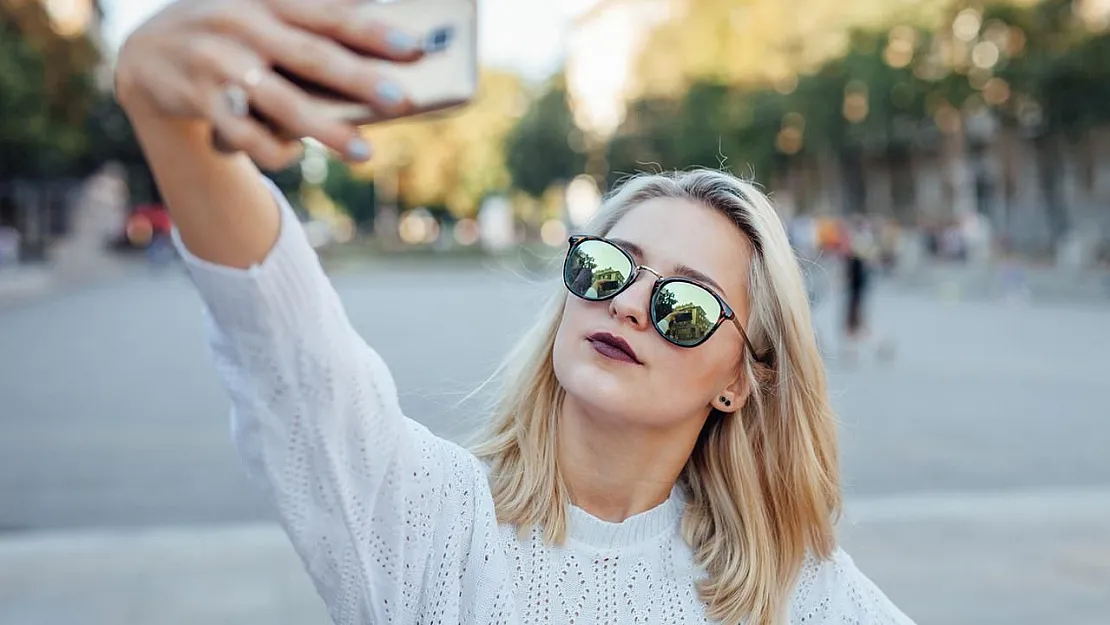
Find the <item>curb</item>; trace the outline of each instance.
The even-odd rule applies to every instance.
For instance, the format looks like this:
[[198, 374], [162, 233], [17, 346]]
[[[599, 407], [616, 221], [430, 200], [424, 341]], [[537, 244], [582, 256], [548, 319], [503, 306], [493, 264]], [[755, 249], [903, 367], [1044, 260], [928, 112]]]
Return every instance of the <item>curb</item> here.
[[57, 276], [53, 271], [41, 268], [28, 269], [24, 268], [0, 270], [0, 307], [4, 307], [40, 297], [49, 292], [55, 287]]
[[77, 292], [137, 275], [141, 270], [142, 264], [124, 259], [120, 259], [111, 262], [102, 269], [83, 274], [69, 271], [56, 267], [47, 267], [18, 270], [22, 273], [26, 271], [26, 276], [6, 276], [0, 271], [0, 311], [4, 311], [32, 306], [60, 295]]

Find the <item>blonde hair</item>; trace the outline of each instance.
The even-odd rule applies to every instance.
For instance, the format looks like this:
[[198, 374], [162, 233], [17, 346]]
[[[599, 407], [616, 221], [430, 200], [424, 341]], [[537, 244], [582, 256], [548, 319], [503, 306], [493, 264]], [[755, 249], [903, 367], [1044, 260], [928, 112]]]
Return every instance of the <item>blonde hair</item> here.
[[[606, 199], [588, 231], [603, 236], [630, 210], [650, 198], [686, 199], [722, 211], [750, 241], [749, 316], [744, 325], [755, 348], [769, 365], [761, 364], [746, 356], [743, 371], [753, 389], [745, 406], [735, 415], [712, 411], [679, 480], [688, 500], [681, 527], [682, 536], [694, 551], [695, 561], [709, 573], [697, 588], [713, 620], [772, 625], [783, 621], [789, 596], [806, 554], [828, 558], [835, 546], [833, 525], [840, 510], [836, 425], [828, 400], [825, 374], [815, 338], [802, 275], [779, 218], [768, 198], [750, 183], [723, 172], [700, 170], [633, 177]], [[538, 323], [522, 340], [501, 369], [504, 390], [487, 431], [474, 452], [491, 466], [491, 487], [500, 522], [514, 524], [522, 531], [539, 524], [548, 543], [561, 543], [566, 535], [569, 499], [556, 452], [556, 434], [564, 393], [553, 370], [552, 353], [566, 295], [561, 288], [548, 304]]]

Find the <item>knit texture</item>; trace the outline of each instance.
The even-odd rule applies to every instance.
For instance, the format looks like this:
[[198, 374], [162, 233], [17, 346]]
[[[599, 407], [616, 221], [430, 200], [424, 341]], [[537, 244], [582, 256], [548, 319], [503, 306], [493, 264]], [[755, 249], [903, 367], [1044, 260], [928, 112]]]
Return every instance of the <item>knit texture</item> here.
[[[271, 185], [283, 216], [279, 239], [263, 263], [246, 270], [218, 266], [191, 255], [175, 234], [174, 240], [205, 305], [214, 362], [232, 402], [232, 436], [252, 478], [268, 493], [295, 548], [336, 624], [557, 624], [708, 623], [706, 611], [694, 588], [703, 575], [678, 531], [684, 503], [677, 489], [664, 504], [619, 523], [604, 522], [572, 506], [567, 540], [563, 546], [545, 545], [538, 527], [519, 535], [515, 527], [498, 525], [484, 466], [471, 454], [402, 414], [392, 374], [377, 353], [356, 333], [291, 208]], [[791, 624], [905, 624], [910, 622], [840, 549], [828, 560], [806, 559], [790, 603]]]

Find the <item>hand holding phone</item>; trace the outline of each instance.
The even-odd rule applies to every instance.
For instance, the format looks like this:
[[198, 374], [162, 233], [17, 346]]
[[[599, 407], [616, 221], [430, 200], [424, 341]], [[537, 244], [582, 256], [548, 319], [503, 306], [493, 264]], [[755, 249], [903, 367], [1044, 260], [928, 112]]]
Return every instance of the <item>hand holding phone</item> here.
[[422, 51], [422, 56], [413, 62], [399, 63], [378, 59], [372, 60], [381, 74], [403, 89], [411, 105], [403, 110], [382, 110], [370, 104], [356, 101], [338, 90], [322, 86], [310, 78], [276, 68], [286, 79], [304, 90], [310, 97], [313, 115], [357, 125], [361, 125], [449, 109], [470, 102], [476, 94], [478, 82], [478, 61], [476, 8], [474, 0], [395, 0], [391, 2], [364, 2], [356, 8], [360, 18], [376, 21], [414, 36]]
[[470, 101], [477, 87], [476, 21], [474, 0], [398, 0], [394, 2], [259, 2], [255, 0], [193, 0], [168, 4], [130, 35], [121, 47], [115, 70], [115, 95], [133, 123], [148, 135], [180, 134], [183, 138], [205, 132], [231, 152], [243, 152], [264, 169], [283, 169], [301, 150], [299, 138], [310, 137], [352, 160], [367, 160], [371, 153], [357, 125], [443, 109]]

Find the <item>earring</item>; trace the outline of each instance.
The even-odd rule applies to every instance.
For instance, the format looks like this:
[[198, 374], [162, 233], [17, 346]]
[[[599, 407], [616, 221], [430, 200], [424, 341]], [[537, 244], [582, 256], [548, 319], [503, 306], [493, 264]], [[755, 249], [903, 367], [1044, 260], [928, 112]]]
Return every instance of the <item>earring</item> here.
[[731, 400], [730, 400], [724, 396], [722, 396], [718, 399], [726, 406], [724, 407], [730, 407], [731, 405]]

